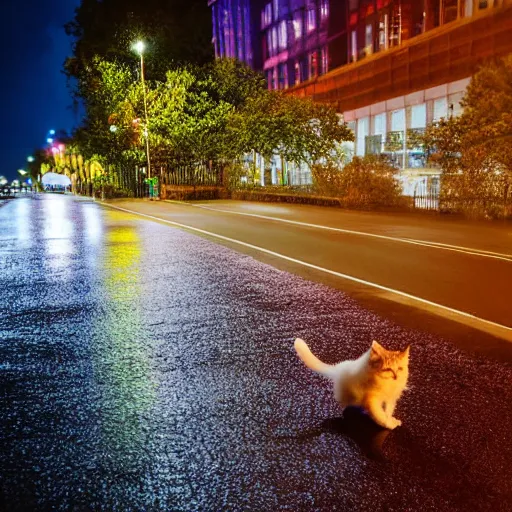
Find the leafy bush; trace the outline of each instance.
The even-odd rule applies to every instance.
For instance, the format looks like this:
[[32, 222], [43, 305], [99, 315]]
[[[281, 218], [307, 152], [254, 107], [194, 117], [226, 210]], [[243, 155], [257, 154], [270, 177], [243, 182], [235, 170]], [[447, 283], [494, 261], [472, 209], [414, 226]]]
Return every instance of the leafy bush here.
[[512, 217], [512, 196], [507, 175], [500, 171], [493, 170], [490, 166], [484, 167], [477, 163], [473, 165], [466, 165], [463, 170], [453, 173], [446, 173], [442, 175], [440, 203], [442, 211], [463, 213], [466, 217], [476, 219], [480, 218], [487, 219], [508, 218]]
[[340, 199], [333, 197], [325, 197], [304, 193], [304, 190], [295, 190], [291, 187], [256, 187], [252, 188], [240, 189], [231, 191], [230, 198], [236, 200], [271, 202], [276, 202], [300, 204], [306, 204], [320, 206], [333, 206], [338, 207], [342, 206]]
[[208, 186], [168, 185], [162, 185], [160, 192], [161, 194], [161, 198], [167, 200], [185, 201], [202, 200], [208, 200], [223, 199], [227, 197], [226, 189], [216, 186]]
[[341, 198], [344, 206], [351, 208], [370, 208], [378, 206], [398, 206], [402, 205], [401, 187], [395, 177], [397, 170], [384, 159], [372, 155], [361, 158], [355, 156], [352, 161], [341, 170], [332, 164], [313, 166], [312, 171], [315, 187], [321, 195]]

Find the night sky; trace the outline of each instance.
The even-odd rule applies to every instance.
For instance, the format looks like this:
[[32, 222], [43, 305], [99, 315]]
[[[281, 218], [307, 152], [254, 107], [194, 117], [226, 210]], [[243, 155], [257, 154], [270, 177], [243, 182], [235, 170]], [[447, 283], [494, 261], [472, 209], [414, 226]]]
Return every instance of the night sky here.
[[53, 129], [61, 129], [70, 130], [79, 120], [71, 108], [72, 102], [66, 83], [66, 77], [61, 72], [64, 59], [70, 54], [71, 42], [64, 33], [63, 25], [73, 17], [75, 7], [79, 4], [79, 0], [5, 0], [0, 3], [2, 26], [0, 33], [1, 60], [2, 64], [0, 96], [0, 104], [2, 116], [1, 147], [3, 157], [1, 161], [0, 174], [10, 179], [17, 177], [17, 169], [24, 167], [28, 155], [37, 147], [44, 145], [48, 130]]

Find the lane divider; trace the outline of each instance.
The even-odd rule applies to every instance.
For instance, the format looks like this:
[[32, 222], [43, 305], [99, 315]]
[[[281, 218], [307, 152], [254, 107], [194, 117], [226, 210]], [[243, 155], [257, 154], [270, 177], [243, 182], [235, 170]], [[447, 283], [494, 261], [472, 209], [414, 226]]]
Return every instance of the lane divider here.
[[205, 230], [155, 216], [116, 206], [106, 203], [101, 205], [114, 209], [174, 226], [183, 229], [198, 233], [257, 251], [315, 270], [357, 283], [405, 298], [411, 301], [437, 309], [453, 315], [459, 316], [469, 321], [469, 325], [482, 329], [479, 324], [486, 326], [494, 330], [503, 331], [507, 340], [512, 341], [512, 327], [505, 326], [476, 316], [472, 314], [446, 306], [397, 290], [352, 276], [322, 267], [266, 249], [261, 247]]
[[476, 256], [491, 258], [512, 263], [512, 255], [454, 245], [408, 238], [393, 237], [384, 235], [332, 227], [309, 223], [251, 213], [237, 212], [205, 206], [197, 204], [168, 200], [164, 200], [166, 202], [208, 210], [222, 213], [252, 217], [306, 227], [325, 230], [353, 235], [362, 236], [415, 245], [461, 253]]

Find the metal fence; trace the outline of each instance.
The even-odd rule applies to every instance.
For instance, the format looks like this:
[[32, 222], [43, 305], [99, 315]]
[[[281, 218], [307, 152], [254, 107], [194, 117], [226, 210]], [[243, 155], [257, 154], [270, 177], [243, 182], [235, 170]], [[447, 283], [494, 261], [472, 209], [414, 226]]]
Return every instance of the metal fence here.
[[440, 196], [438, 190], [433, 190], [413, 195], [413, 204], [414, 208], [418, 209], [427, 210], [439, 210], [440, 202]]
[[160, 175], [162, 183], [166, 185], [208, 186], [223, 186], [224, 182], [224, 174], [220, 165], [216, 165], [212, 162], [200, 162], [195, 164], [180, 164], [182, 163], [171, 164], [160, 168]]

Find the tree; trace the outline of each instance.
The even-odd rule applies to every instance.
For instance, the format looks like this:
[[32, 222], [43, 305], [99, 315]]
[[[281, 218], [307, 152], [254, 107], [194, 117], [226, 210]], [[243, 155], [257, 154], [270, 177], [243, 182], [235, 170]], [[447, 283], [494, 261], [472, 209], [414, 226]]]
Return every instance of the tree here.
[[443, 119], [427, 128], [424, 140], [430, 162], [439, 165], [443, 172], [441, 193], [443, 198], [457, 204], [456, 208], [469, 212], [474, 215], [496, 216], [507, 215], [507, 204], [510, 200], [512, 179], [512, 55], [487, 63], [473, 76], [461, 104], [464, 109], [460, 117]]
[[349, 140], [354, 140], [354, 135], [345, 123], [341, 121], [333, 108], [315, 103], [308, 98], [301, 98], [276, 91], [269, 91], [265, 89], [248, 98], [243, 106], [232, 113], [229, 124], [229, 129], [232, 133], [232, 138], [238, 142], [238, 153], [246, 153], [253, 150], [259, 153], [268, 161], [277, 154], [292, 162], [306, 162], [311, 164], [323, 159], [328, 159], [336, 149], [336, 144]]
[[470, 82], [462, 103], [464, 111], [461, 117], [461, 123], [464, 130], [462, 141], [464, 149], [464, 156], [481, 162], [488, 161], [493, 163], [497, 170], [503, 171], [512, 179], [512, 54], [503, 58], [489, 62], [476, 73]]

